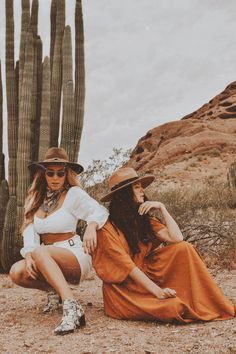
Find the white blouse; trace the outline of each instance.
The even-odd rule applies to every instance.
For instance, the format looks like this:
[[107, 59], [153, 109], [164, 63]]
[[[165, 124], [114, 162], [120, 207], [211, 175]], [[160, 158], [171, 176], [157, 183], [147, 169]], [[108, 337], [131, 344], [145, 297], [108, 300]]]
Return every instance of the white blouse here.
[[35, 249], [40, 246], [40, 234], [47, 233], [58, 233], [75, 232], [78, 219], [81, 219], [87, 222], [88, 224], [93, 221], [97, 222], [100, 228], [104, 225], [108, 217], [108, 212], [106, 208], [98, 203], [95, 199], [91, 198], [84, 190], [77, 186], [74, 186], [69, 189], [61, 207], [45, 218], [40, 218], [34, 215], [34, 222], [30, 224], [24, 229], [23, 233], [24, 247], [19, 251], [24, 258], [27, 252], [31, 252]]

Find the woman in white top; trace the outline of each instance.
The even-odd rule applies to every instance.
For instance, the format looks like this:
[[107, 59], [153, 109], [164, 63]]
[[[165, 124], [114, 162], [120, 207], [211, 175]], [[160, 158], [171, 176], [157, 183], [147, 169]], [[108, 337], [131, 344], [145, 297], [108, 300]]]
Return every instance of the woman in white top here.
[[[76, 176], [83, 171], [83, 167], [76, 163], [71, 163], [64, 149], [52, 147], [48, 150], [42, 162], [29, 164], [29, 168], [35, 175], [25, 203], [25, 214], [22, 231], [25, 246], [20, 250], [24, 259], [14, 264], [10, 271], [11, 280], [21, 286], [28, 288], [34, 288], [46, 291], [52, 288], [57, 295], [51, 296], [44, 311], [49, 311], [59, 303], [59, 298], [63, 303], [63, 316], [61, 322], [54, 332], [58, 334], [73, 332], [76, 328], [85, 324], [85, 319], [82, 307], [74, 300], [72, 291], [67, 282], [77, 283], [85, 278], [91, 268], [91, 258], [89, 254], [96, 246], [96, 230], [104, 225], [108, 216], [108, 212], [84, 191], [80, 187]], [[79, 235], [75, 235], [78, 219], [86, 220], [87, 224], [83, 241], [83, 246]]]

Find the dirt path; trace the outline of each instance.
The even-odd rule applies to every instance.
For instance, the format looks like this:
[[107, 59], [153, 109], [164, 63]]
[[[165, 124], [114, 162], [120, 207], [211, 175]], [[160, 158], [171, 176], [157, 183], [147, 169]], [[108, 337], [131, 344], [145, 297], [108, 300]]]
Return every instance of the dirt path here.
[[[81, 353], [85, 354], [94, 353], [140, 353], [147, 354], [151, 353], [164, 354], [174, 353], [179, 354], [189, 353], [200, 354], [220, 354], [236, 354], [236, 319], [225, 321], [184, 325], [178, 325], [114, 320], [106, 317], [103, 311], [101, 284], [100, 280], [94, 275], [78, 287], [73, 287], [76, 299], [80, 301], [86, 311], [87, 326], [83, 329], [62, 337], [53, 335], [53, 330], [61, 318], [61, 310], [51, 314], [42, 314], [42, 308], [45, 303], [45, 294], [36, 290], [28, 290], [13, 285], [7, 275], [0, 275], [0, 353], [16, 354], [21, 353]], [[236, 270], [230, 272], [226, 271], [212, 271], [216, 280], [228, 297], [236, 299]]]

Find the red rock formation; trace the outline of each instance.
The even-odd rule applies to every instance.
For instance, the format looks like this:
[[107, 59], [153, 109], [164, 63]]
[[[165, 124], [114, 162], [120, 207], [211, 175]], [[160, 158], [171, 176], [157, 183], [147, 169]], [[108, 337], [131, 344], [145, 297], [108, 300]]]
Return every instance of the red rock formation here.
[[182, 118], [183, 119], [189, 119], [189, 118], [202, 120], [203, 119], [214, 119], [218, 118], [227, 119], [236, 118], [236, 80], [226, 87], [226, 89], [218, 95], [209, 101], [209, 103], [205, 104], [198, 110]]
[[[151, 130], [139, 140], [137, 145], [131, 154], [131, 158], [128, 164], [132, 166], [137, 170], [144, 172], [154, 172], [155, 170], [171, 164], [189, 160], [203, 155], [213, 159], [214, 158], [222, 159], [231, 161], [236, 158], [236, 81], [227, 86], [225, 90], [199, 109], [177, 121], [167, 123]], [[199, 164], [201, 159], [198, 159]]]

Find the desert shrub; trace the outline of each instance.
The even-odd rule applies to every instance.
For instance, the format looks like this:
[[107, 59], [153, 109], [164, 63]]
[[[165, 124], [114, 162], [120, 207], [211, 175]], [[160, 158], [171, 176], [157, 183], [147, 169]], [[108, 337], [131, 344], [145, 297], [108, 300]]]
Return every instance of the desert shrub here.
[[210, 151], [210, 156], [215, 157], [219, 157], [221, 154], [219, 149], [215, 148]]
[[104, 160], [93, 160], [92, 164], [88, 166], [84, 172], [80, 176], [80, 180], [85, 190], [95, 199], [99, 200], [104, 193], [108, 190], [107, 181], [108, 177], [112, 174], [112, 172], [121, 167], [129, 160], [131, 153], [131, 149], [113, 148], [113, 153], [108, 159]]
[[[203, 255], [215, 260], [219, 264], [230, 267], [235, 264], [236, 254], [236, 211], [232, 207], [232, 197], [227, 184], [218, 183], [213, 180], [208, 180], [205, 184], [170, 188], [162, 190], [153, 191], [148, 195], [150, 199], [163, 202], [180, 227], [186, 240], [197, 246], [200, 251]], [[158, 212], [156, 216], [161, 217]]]
[[92, 164], [87, 167], [85, 171], [81, 174], [80, 179], [85, 188], [87, 188], [101, 183], [108, 178], [109, 175], [115, 170], [119, 168], [125, 164], [129, 160], [131, 152], [131, 149], [125, 150], [121, 148], [113, 148], [113, 152], [111, 156], [106, 160], [93, 160]]
[[192, 167], [196, 167], [197, 166], [196, 162], [192, 162], [192, 164], [191, 162], [189, 166]]
[[186, 186], [182, 186], [172, 187], [163, 190], [158, 188], [152, 191], [151, 195], [149, 195], [151, 199], [158, 200], [164, 202], [172, 214], [178, 219], [182, 219], [186, 217], [195, 217], [197, 212], [204, 211], [211, 209], [215, 211], [222, 211], [222, 209], [229, 208], [231, 207], [231, 194], [227, 184], [218, 183], [213, 180], [208, 180], [203, 184], [194, 184], [194, 182], [190, 185]]

